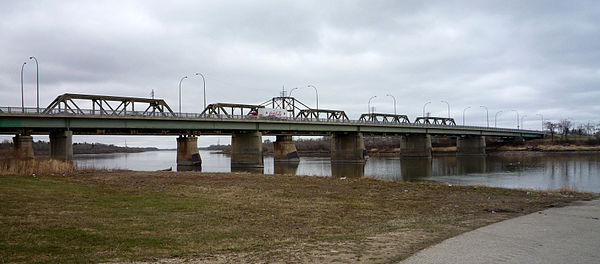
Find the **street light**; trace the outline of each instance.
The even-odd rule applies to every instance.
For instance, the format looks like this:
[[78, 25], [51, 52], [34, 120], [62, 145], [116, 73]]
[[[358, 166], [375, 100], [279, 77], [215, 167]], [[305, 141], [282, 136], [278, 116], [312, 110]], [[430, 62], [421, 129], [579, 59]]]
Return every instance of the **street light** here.
[[502, 113], [504, 111], [498, 111], [495, 115], [494, 123], [494, 127], [497, 127], [497, 118], [498, 114]]
[[540, 116], [541, 118], [542, 123], [541, 130], [542, 131], [544, 131], [544, 119], [543, 114], [536, 114], [536, 116]]
[[372, 99], [377, 97], [378, 96], [373, 96], [369, 99], [368, 104], [368, 113], [371, 114], [371, 108], [370, 103]]
[[179, 84], [179, 114], [181, 117], [181, 103], [182, 105], [181, 100], [181, 85], [183, 80], [189, 77], [187, 76], [185, 76], [181, 78]]
[[517, 115], [517, 129], [520, 129], [519, 122], [520, 118], [519, 120], [519, 115], [518, 111], [514, 110], [511, 111], [514, 111]]
[[442, 103], [446, 103], [447, 104], [448, 114], [448, 118], [450, 118], [450, 106], [448, 102], [444, 100], [441, 100]]
[[463, 126], [465, 126], [465, 113], [467, 109], [472, 108], [470, 106], [466, 108], [463, 110]]
[[36, 57], [32, 56], [30, 56], [29, 58], [31, 61], [31, 59], [35, 60], [36, 66], [36, 89], [37, 93], [36, 97], [37, 101], [37, 113], [39, 113], [39, 70], [38, 61]]
[[431, 101], [428, 101], [428, 102], [424, 104], [423, 109], [423, 115], [421, 116], [425, 117], [425, 108], [429, 103], [430, 105]]
[[486, 114], [487, 126], [489, 129], [489, 112], [487, 107], [485, 106], [481, 106], [479, 107], [487, 109], [486, 110]]
[[521, 128], [523, 129], [524, 128], [523, 123], [525, 121], [523, 121], [527, 115], [523, 115], [521, 118]]
[[288, 96], [291, 97], [292, 92], [297, 89], [300, 89], [297, 87], [293, 88], [292, 88], [289, 93]]
[[202, 77], [203, 81], [203, 88], [204, 104], [204, 109], [206, 109], [206, 91], [205, 76], [203, 74], [199, 73], [195, 73], [195, 75], [200, 75]]
[[310, 87], [314, 88], [316, 96], [316, 107], [317, 111], [319, 109], [318, 100], [318, 94], [317, 89], [316, 87], [312, 85], [308, 85], [308, 87]]
[[24, 109], [24, 92], [23, 77], [23, 73], [24, 67], [26, 63], [27, 62], [23, 62], [21, 70], [21, 82], [22, 98], [22, 110], [23, 114], [25, 112]]
[[394, 115], [397, 115], [396, 108], [396, 100], [394, 96], [390, 94], [385, 95], [391, 97], [392, 97], [394, 102]]

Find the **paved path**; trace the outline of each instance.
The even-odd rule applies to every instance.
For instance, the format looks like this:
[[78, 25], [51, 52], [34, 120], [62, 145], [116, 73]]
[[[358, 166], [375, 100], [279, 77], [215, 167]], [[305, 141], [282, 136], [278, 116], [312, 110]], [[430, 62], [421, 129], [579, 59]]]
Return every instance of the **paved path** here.
[[490, 225], [449, 239], [419, 252], [399, 264], [450, 263], [573, 263], [600, 263], [600, 200], [584, 202], [577, 202], [570, 206], [559, 208], [553, 208]]

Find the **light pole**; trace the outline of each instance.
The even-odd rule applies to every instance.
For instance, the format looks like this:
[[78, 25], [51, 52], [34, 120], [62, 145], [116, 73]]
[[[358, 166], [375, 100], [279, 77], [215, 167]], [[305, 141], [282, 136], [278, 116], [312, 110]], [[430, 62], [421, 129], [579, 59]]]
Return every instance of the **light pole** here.
[[523, 115], [521, 118], [521, 128], [523, 129], [524, 128], [523, 123], [524, 121], [522, 120], [526, 119], [524, 118], [528, 116], [527, 115]]
[[541, 131], [544, 131], [544, 119], [543, 114], [536, 114], [536, 116], [540, 116], [541, 118], [542, 123], [540, 124], [542, 124], [541, 129]]
[[504, 111], [498, 111], [495, 115], [494, 123], [494, 127], [497, 127], [497, 116]]
[[470, 106], [466, 108], [463, 110], [463, 126], [465, 126], [465, 113], [467, 109], [472, 108]]
[[316, 87], [312, 85], [308, 85], [308, 87], [310, 87], [314, 88], [316, 97], [316, 107], [317, 111], [319, 109], [318, 100], [318, 94], [317, 89]]
[[448, 114], [448, 118], [450, 118], [450, 106], [448, 102], [444, 100], [441, 100], [442, 103], [446, 103], [447, 105]]
[[22, 99], [22, 110], [23, 114], [25, 112], [24, 109], [24, 92], [23, 77], [23, 73], [24, 67], [26, 63], [27, 62], [23, 62], [21, 70], [21, 83]]
[[421, 116], [425, 117], [425, 109], [427, 105], [431, 103], [431, 101], [428, 101], [428, 102], [424, 104], [423, 109], [423, 115]]
[[29, 57], [30, 61], [31, 59], [35, 60], [36, 66], [36, 87], [37, 95], [36, 93], [37, 105], [37, 113], [39, 113], [39, 67], [37, 58], [33, 56], [31, 56]]
[[519, 123], [520, 119], [519, 120], [519, 115], [518, 111], [514, 110], [511, 111], [514, 111], [517, 115], [517, 129], [520, 129]]
[[482, 106], [479, 107], [487, 109], [486, 110], [486, 114], [487, 126], [489, 129], [489, 114], [488, 107], [482, 105]]
[[205, 76], [203, 74], [199, 73], [195, 73], [195, 75], [200, 75], [202, 77], [203, 81], [203, 88], [204, 104], [204, 109], [206, 109], [206, 91]]
[[292, 92], [297, 89], [299, 88], [297, 87], [293, 88], [292, 88], [289, 93], [288, 96], [291, 97]]
[[181, 85], [183, 80], [189, 77], [187, 76], [185, 76], [181, 78], [179, 84], [179, 114], [181, 117], [181, 103], [182, 105], [181, 100]]
[[385, 95], [391, 97], [392, 97], [394, 102], [394, 115], [397, 115], [396, 106], [396, 100], [394, 96], [390, 94]]
[[371, 114], [371, 108], [370, 103], [372, 99], [377, 97], [378, 96], [373, 96], [369, 99], [368, 104], [368, 113]]

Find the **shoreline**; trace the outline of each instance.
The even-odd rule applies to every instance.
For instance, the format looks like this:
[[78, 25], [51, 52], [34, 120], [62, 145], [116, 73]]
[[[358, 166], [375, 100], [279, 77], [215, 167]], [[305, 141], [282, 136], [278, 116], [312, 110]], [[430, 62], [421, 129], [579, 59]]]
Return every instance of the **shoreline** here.
[[[56, 262], [163, 263], [229, 263], [233, 262], [308, 263], [350, 262], [357, 263], [388, 263], [403, 259], [422, 249], [446, 239], [477, 228], [551, 207], [561, 207], [574, 201], [598, 198], [600, 194], [574, 192], [568, 189], [542, 191], [454, 185], [434, 182], [402, 182], [365, 178], [340, 178], [288, 175], [270, 175], [246, 173], [152, 172], [86, 170], [57, 173], [39, 173], [35, 176], [1, 176], [0, 186], [4, 186], [0, 201], [8, 207], [0, 216], [3, 222], [0, 231], [5, 233], [17, 228], [20, 235], [9, 237], [10, 247], [2, 253], [2, 260], [38, 262]], [[64, 234], [78, 233], [71, 239], [54, 240], [55, 234], [47, 232], [57, 229]], [[42, 245], [49, 243], [59, 250], [49, 254]], [[67, 194], [70, 203], [55, 203]]]

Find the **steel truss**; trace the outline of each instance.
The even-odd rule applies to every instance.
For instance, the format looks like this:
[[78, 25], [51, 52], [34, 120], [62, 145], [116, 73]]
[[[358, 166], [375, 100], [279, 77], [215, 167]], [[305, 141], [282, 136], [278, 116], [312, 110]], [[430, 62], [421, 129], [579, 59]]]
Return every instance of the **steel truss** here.
[[[43, 112], [43, 114], [49, 114], [58, 112], [62, 113], [86, 115], [108, 115], [121, 116], [131, 114], [150, 116], [175, 116], [175, 114], [165, 101], [162, 99], [146, 98], [128, 97], [108, 96], [98, 95], [76, 94], [67, 93], [57, 97]], [[91, 101], [92, 105], [92, 110], [84, 110], [73, 100], [80, 100]], [[135, 112], [135, 103], [148, 104], [143, 112]]]
[[437, 117], [417, 117], [414, 123], [417, 124], [426, 124], [441, 125], [456, 126], [455, 120], [453, 118]]
[[244, 116], [248, 115], [251, 111], [256, 111], [260, 108], [264, 108], [264, 106], [260, 105], [233, 104], [229, 103], [214, 103], [216, 104], [211, 104], [206, 107], [200, 115], [203, 116], [217, 115], [219, 116], [223, 115], [229, 117], [233, 117], [237, 115], [240, 116]]
[[370, 122], [394, 123], [401, 124], [409, 124], [410, 122], [407, 116], [408, 115], [399, 115], [380, 113], [371, 113], [369, 114], [362, 114], [359, 119], [359, 121]]

